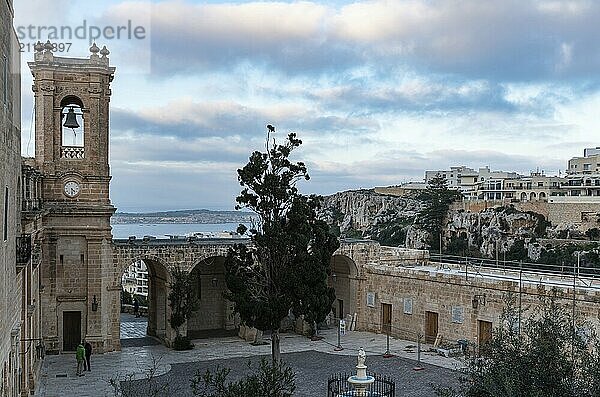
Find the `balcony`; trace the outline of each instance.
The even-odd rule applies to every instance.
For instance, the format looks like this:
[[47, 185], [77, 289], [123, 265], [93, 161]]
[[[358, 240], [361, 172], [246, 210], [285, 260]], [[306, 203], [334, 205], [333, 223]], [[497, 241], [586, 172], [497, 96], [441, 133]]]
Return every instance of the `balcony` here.
[[16, 242], [16, 260], [17, 272], [18, 272], [28, 265], [32, 257], [32, 242], [31, 235], [27, 234], [22, 235], [17, 237]]

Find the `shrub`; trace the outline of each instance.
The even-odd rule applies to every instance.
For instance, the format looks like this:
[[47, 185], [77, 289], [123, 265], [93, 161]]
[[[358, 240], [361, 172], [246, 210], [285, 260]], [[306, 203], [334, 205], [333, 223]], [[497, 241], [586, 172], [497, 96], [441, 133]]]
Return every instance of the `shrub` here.
[[[227, 381], [230, 371], [230, 369], [218, 367], [213, 374], [209, 369], [205, 373], [197, 372], [192, 380], [192, 389], [195, 396], [204, 397], [288, 397], [292, 396], [295, 390], [295, 375], [291, 368], [285, 364], [280, 360], [273, 363], [269, 362], [262, 357], [258, 372], [247, 375], [238, 381], [230, 382]], [[252, 366], [248, 361], [248, 369]]]
[[194, 348], [194, 346], [190, 339], [186, 336], [177, 335], [173, 343], [173, 349], [177, 351], [190, 350]]

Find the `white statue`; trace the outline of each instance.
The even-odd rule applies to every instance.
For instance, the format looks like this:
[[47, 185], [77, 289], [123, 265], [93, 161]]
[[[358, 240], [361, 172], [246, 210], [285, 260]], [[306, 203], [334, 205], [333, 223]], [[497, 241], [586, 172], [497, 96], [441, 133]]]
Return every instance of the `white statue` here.
[[362, 367], [365, 366], [366, 356], [366, 354], [363, 348], [362, 347], [359, 349], [358, 356], [358, 367]]

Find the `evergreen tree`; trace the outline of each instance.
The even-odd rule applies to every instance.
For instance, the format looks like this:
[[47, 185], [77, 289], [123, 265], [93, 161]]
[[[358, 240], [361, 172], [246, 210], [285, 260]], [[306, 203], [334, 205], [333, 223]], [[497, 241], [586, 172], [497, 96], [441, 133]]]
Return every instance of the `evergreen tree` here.
[[255, 151], [250, 157], [248, 164], [238, 171], [238, 179], [243, 188], [237, 199], [236, 209], [248, 208], [258, 215], [257, 223], [248, 231], [242, 224], [238, 230], [242, 234], [247, 233], [251, 239], [252, 245], [239, 244], [230, 249], [225, 265], [228, 290], [227, 298], [234, 303], [236, 311], [247, 325], [271, 332], [273, 362], [278, 362], [280, 357], [279, 340], [280, 322], [288, 315], [290, 309], [297, 315], [304, 315], [307, 321], [321, 322], [329, 312], [335, 296], [333, 289], [327, 284], [331, 256], [339, 246], [339, 241], [331, 232], [327, 224], [317, 218], [317, 211], [321, 203], [321, 198], [313, 195], [307, 196], [300, 194], [296, 186], [297, 181], [310, 179], [305, 164], [301, 162], [295, 163], [289, 160], [290, 153], [303, 143], [292, 132], [283, 145], [267, 141], [266, 153]]
[[416, 220], [417, 224], [429, 233], [429, 245], [432, 250], [439, 250], [441, 241], [440, 239], [444, 224], [444, 220], [448, 212], [451, 203], [462, 198], [461, 194], [458, 190], [448, 188], [446, 179], [442, 175], [437, 174], [429, 181], [426, 189], [420, 194], [419, 198], [423, 203]]
[[174, 348], [177, 350], [185, 350], [193, 347], [188, 338], [185, 338], [180, 335], [180, 328], [191, 316], [198, 306], [198, 302], [194, 292], [193, 283], [191, 277], [185, 270], [178, 266], [174, 266], [171, 270], [171, 280], [169, 286], [169, 290], [168, 299], [171, 310], [170, 321], [171, 326], [176, 332], [176, 338], [174, 342]]

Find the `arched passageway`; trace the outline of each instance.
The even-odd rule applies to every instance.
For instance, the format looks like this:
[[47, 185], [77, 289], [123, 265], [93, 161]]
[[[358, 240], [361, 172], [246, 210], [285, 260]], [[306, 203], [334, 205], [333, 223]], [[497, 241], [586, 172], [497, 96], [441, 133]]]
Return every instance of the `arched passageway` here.
[[333, 255], [331, 261], [331, 271], [330, 282], [335, 290], [336, 298], [332, 306], [332, 310], [335, 318], [344, 318], [348, 319], [356, 313], [357, 293], [358, 288], [357, 281], [358, 270], [354, 261], [350, 258], [344, 255]]
[[[149, 258], [139, 258], [132, 262], [124, 271], [121, 278], [122, 293], [121, 306], [121, 321], [120, 325], [122, 344], [124, 339], [139, 339], [147, 335], [156, 337], [163, 341], [167, 338], [168, 317], [168, 292], [169, 274], [166, 268], [160, 261]], [[138, 306], [139, 317], [136, 317], [133, 308]], [[133, 305], [136, 300], [138, 305]]]
[[198, 308], [187, 322], [187, 335], [192, 338], [199, 338], [223, 335], [236, 334], [236, 328], [240, 324], [233, 312], [233, 304], [225, 299], [224, 295], [227, 290], [225, 278], [224, 256], [214, 256], [202, 260], [195, 265], [190, 274], [191, 274], [195, 289], [195, 293], [198, 300]]

